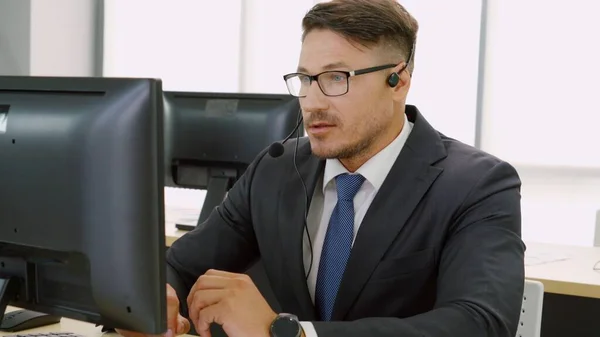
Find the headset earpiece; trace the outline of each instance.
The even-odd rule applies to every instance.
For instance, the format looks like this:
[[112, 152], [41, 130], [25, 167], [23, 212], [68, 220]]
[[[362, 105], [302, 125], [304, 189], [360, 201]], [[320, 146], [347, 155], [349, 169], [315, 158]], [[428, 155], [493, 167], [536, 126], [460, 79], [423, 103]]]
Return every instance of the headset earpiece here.
[[390, 87], [394, 87], [397, 86], [400, 80], [400, 79], [399, 75], [395, 72], [389, 75], [387, 82]]

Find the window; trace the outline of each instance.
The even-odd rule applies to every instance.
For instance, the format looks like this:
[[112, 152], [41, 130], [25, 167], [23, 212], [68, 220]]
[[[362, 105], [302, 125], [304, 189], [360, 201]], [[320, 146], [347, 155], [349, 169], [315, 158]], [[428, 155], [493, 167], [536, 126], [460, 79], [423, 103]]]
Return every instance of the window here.
[[600, 104], [596, 98], [600, 89], [598, 82], [600, 75], [600, 50], [596, 42], [600, 24], [596, 17], [600, 7], [600, 2], [577, 0], [566, 3], [538, 0], [489, 0], [482, 137], [482, 148], [508, 161], [519, 169], [523, 182], [523, 221], [524, 239], [530, 240], [588, 245], [593, 241], [595, 211], [600, 208], [600, 141], [596, 133], [600, 128]]
[[239, 88], [241, 16], [242, 0], [203, 1], [191, 0], [180, 0], [176, 2], [165, 0], [127, 0], [105, 0], [104, 76], [126, 76], [162, 78], [164, 90], [193, 91], [217, 91], [238, 92]]
[[300, 53], [302, 28], [301, 23], [303, 17], [314, 4], [315, 0], [273, 1], [267, 1], [251, 0], [244, 3], [243, 25], [244, 29], [241, 41], [242, 46], [241, 91], [246, 92], [275, 93], [288, 93], [284, 80], [283, 75], [296, 70]]
[[481, 1], [455, 1], [433, 0], [426, 1], [412, 0], [402, 0], [400, 1], [419, 23], [413, 80], [407, 103], [416, 105], [433, 127], [448, 136], [473, 146], [475, 139], [476, 109], [478, 77], [481, 12]]

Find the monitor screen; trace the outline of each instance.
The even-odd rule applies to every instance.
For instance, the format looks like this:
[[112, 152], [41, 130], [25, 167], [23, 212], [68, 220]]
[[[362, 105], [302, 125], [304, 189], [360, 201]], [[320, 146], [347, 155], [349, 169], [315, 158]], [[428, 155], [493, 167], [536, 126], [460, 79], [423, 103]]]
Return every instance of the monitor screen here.
[[164, 226], [163, 117], [161, 81], [149, 79], [20, 77], [0, 77], [0, 203], [0, 317], [4, 312], [6, 304], [36, 311], [113, 327], [157, 334], [166, 331], [164, 251], [165, 247]]
[[[298, 99], [290, 95], [277, 94], [165, 92], [165, 186], [202, 189], [207, 191], [198, 223], [203, 222], [214, 208], [221, 203], [227, 191], [243, 173], [256, 156], [274, 142], [282, 140], [293, 131], [298, 123], [300, 109]], [[188, 225], [177, 225], [183, 229], [192, 229]]]

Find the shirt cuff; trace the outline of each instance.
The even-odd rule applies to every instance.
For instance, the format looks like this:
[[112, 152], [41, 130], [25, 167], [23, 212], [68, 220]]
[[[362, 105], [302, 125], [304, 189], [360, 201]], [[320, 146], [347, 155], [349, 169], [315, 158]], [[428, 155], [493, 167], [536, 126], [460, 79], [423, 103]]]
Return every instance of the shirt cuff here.
[[311, 322], [307, 322], [304, 321], [300, 322], [302, 328], [304, 332], [305, 337], [318, 337], [318, 336], [313, 324]]

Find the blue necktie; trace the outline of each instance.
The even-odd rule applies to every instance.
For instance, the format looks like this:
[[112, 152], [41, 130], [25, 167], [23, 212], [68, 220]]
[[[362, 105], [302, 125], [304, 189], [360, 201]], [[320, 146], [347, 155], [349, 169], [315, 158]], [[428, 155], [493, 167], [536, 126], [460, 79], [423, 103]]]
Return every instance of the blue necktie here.
[[330, 321], [336, 297], [351, 250], [354, 233], [354, 208], [353, 199], [365, 179], [362, 175], [357, 175], [341, 174], [335, 178], [336, 182], [338, 200], [330, 219], [325, 238], [322, 250], [317, 278], [315, 293], [315, 302], [322, 321]]

